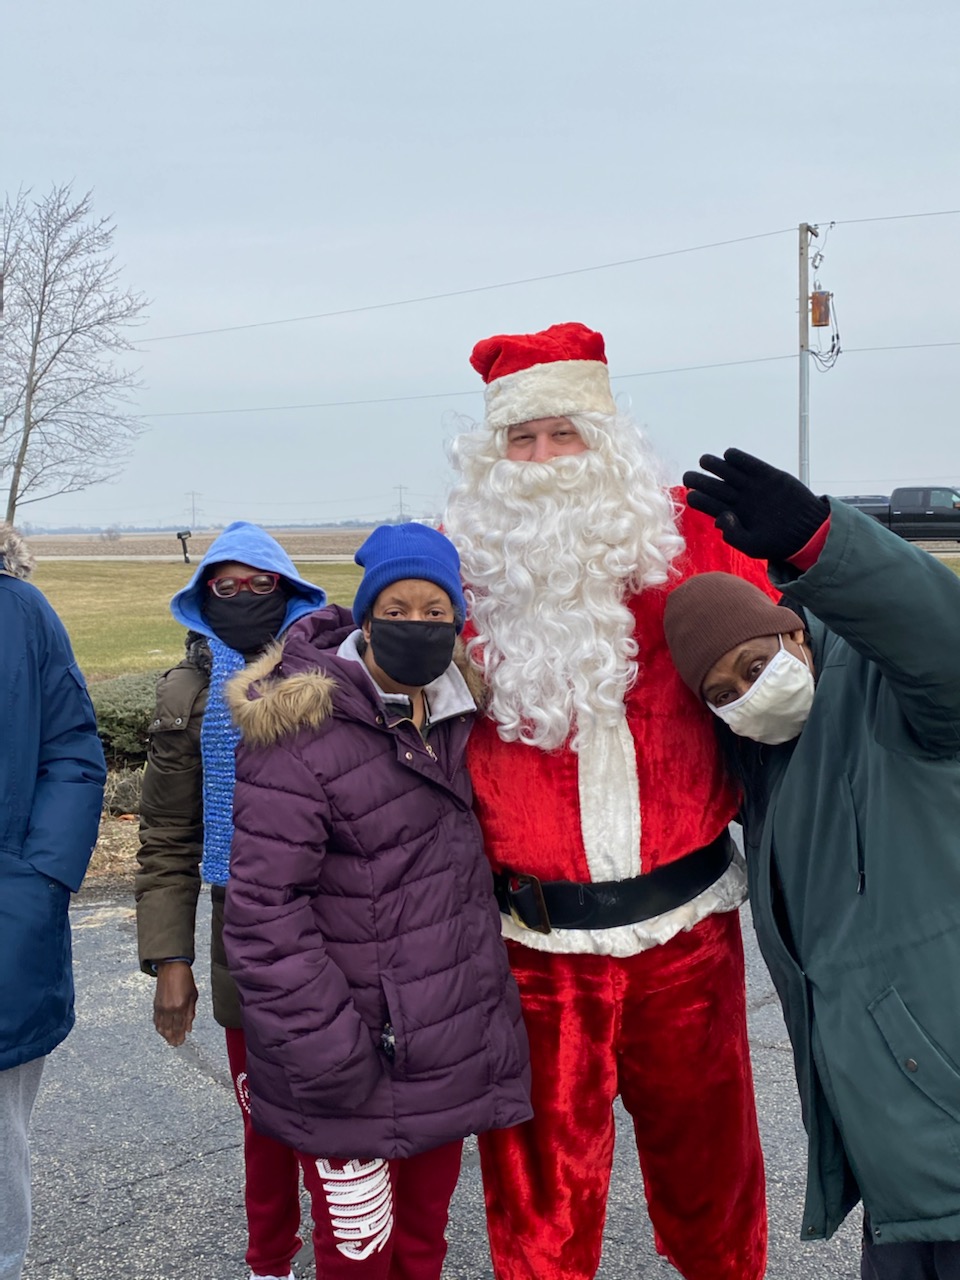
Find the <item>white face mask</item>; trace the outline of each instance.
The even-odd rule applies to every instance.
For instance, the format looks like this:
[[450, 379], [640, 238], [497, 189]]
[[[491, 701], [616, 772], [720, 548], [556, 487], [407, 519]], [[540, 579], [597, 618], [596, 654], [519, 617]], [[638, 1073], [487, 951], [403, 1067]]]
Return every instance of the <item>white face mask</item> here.
[[711, 710], [722, 719], [735, 734], [769, 745], [778, 745], [791, 740], [799, 735], [809, 715], [815, 691], [813, 676], [804, 652], [802, 660], [785, 649], [780, 636], [780, 650], [767, 665], [747, 692], [735, 701], [720, 707], [709, 704]]

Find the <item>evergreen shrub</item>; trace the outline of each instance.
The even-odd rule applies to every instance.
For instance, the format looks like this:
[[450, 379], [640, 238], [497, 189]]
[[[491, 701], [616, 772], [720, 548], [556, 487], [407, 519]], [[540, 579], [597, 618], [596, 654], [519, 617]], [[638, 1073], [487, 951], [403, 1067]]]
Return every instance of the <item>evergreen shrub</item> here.
[[109, 766], [113, 768], [137, 768], [145, 761], [148, 728], [155, 714], [158, 671], [144, 673], [128, 674], [91, 684], [89, 689], [97, 717], [99, 734]]

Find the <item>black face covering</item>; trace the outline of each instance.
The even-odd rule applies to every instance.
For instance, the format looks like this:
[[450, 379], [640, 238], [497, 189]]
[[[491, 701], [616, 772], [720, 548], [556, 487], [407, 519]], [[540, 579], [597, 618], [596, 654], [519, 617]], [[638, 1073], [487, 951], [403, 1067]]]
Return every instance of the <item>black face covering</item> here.
[[375, 662], [394, 682], [413, 688], [421, 688], [435, 680], [446, 671], [452, 660], [456, 637], [455, 623], [416, 622], [374, 618], [371, 622], [370, 644]]
[[245, 656], [258, 652], [274, 639], [281, 628], [287, 611], [288, 597], [281, 584], [276, 590], [267, 595], [257, 595], [245, 590], [228, 599], [220, 599], [208, 591], [202, 606], [202, 615], [221, 642]]

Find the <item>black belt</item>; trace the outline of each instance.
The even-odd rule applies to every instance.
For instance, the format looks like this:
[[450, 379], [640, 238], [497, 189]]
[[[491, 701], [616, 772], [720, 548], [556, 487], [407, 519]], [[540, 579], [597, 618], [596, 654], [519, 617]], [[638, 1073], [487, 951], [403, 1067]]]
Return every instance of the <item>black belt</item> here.
[[715, 882], [729, 866], [734, 857], [734, 843], [725, 830], [715, 841], [676, 860], [637, 877], [621, 881], [581, 883], [566, 881], [541, 882], [537, 877], [505, 870], [494, 875], [495, 894], [501, 910], [522, 927], [545, 934], [555, 929], [607, 929], [638, 922], [658, 916], [693, 899]]

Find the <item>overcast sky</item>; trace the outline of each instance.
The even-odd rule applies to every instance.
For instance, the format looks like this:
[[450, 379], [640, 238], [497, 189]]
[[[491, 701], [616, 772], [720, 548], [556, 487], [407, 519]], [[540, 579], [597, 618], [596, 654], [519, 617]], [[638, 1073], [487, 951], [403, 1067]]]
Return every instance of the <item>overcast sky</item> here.
[[[960, 342], [959, 216], [870, 221], [960, 208], [960, 9], [955, 0], [846, 0], [839, 6], [716, 1], [488, 0], [487, 4], [217, 0], [33, 0], [8, 7], [4, 23], [5, 121], [0, 152], [6, 189], [72, 180], [117, 220], [117, 251], [128, 283], [153, 299], [141, 335], [144, 431], [119, 482], [23, 509], [22, 518], [45, 523], [181, 522], [196, 490], [199, 523], [242, 517], [265, 521], [390, 516], [403, 504], [416, 515], [439, 508], [449, 481], [444, 442], [483, 406], [468, 354], [477, 338], [577, 319], [603, 331], [615, 387], [677, 475], [703, 452], [735, 444], [796, 469], [797, 359], [677, 372], [678, 368], [794, 355], [797, 347], [797, 223], [832, 221], [819, 281], [834, 294], [845, 354], [830, 373], [811, 373], [811, 481], [820, 491], [875, 492], [918, 478], [960, 481], [960, 345], [873, 353], [854, 348]], [[570, 271], [579, 274], [403, 306], [358, 308]], [[350, 309], [353, 314], [161, 341], [164, 336]], [[749, 242], [593, 271], [584, 268], [777, 231]]]

